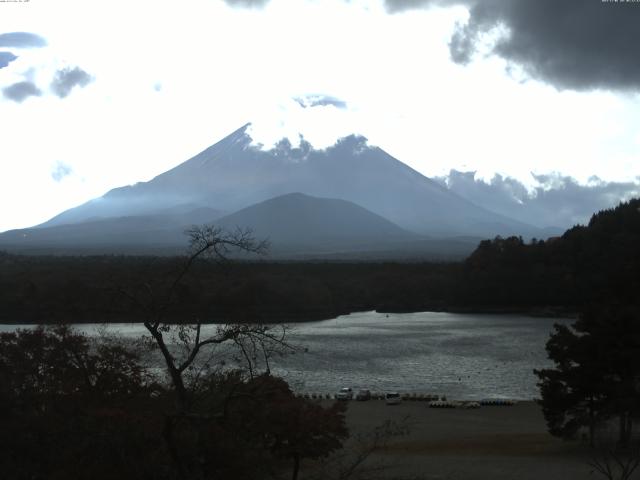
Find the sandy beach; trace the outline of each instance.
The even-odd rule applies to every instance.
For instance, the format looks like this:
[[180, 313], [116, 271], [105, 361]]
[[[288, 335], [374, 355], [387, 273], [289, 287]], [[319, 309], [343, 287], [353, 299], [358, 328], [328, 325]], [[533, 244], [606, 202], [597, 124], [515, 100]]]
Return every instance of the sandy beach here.
[[347, 415], [347, 422], [353, 435], [363, 434], [387, 420], [406, 423], [410, 432], [406, 435], [394, 438], [387, 447], [379, 451], [370, 458], [370, 463], [381, 463], [387, 466], [381, 478], [442, 479], [478, 480], [482, 479], [563, 480], [598, 478], [596, 474], [590, 475], [591, 468], [587, 464], [589, 457], [588, 449], [576, 442], [564, 442], [548, 434], [540, 408], [533, 402], [521, 402], [513, 406], [483, 406], [478, 409], [443, 409], [429, 408], [427, 403], [407, 401], [397, 406], [388, 406], [381, 399], [363, 402], [350, 401]]

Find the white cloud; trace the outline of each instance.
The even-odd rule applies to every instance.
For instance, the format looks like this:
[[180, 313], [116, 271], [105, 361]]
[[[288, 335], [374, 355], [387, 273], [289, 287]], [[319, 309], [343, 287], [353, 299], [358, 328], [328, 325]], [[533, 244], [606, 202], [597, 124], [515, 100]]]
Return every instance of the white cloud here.
[[54, 181], [58, 182], [62, 181], [66, 177], [72, 174], [72, 168], [68, 165], [63, 162], [57, 161], [51, 172], [51, 176]]
[[[274, 0], [261, 9], [233, 9], [220, 0], [195, 0], [188, 3], [146, 0], [130, 3], [59, 0], [2, 8], [0, 32], [31, 31], [47, 39], [48, 47], [26, 52], [0, 71], [0, 89], [26, 79], [41, 87], [43, 95], [18, 104], [0, 99], [0, 158], [7, 173], [0, 178], [0, 203], [21, 206], [0, 219], [0, 230], [36, 223], [117, 186], [149, 179], [183, 161], [249, 121], [256, 141], [269, 145], [286, 135], [295, 145], [299, 132], [317, 148], [327, 147], [339, 137], [357, 132], [426, 175], [443, 175], [451, 169], [478, 171], [479, 177], [490, 178], [497, 172], [530, 182], [531, 174], [557, 171], [585, 182], [592, 174], [607, 180], [623, 181], [640, 175], [637, 140], [640, 136], [638, 99], [610, 94], [560, 92], [534, 81], [523, 83], [505, 74], [505, 62], [496, 57], [478, 59], [465, 68], [450, 62], [448, 43], [457, 21], [465, 21], [469, 13], [463, 8], [417, 10], [389, 15], [381, 2], [301, 1]], [[76, 66], [90, 73], [94, 81], [62, 100], [45, 91], [58, 69]], [[342, 109], [329, 105], [303, 109], [294, 99], [318, 93], [343, 100], [348, 106]], [[73, 167], [74, 175], [57, 184], [51, 177], [50, 168], [60, 158]]]

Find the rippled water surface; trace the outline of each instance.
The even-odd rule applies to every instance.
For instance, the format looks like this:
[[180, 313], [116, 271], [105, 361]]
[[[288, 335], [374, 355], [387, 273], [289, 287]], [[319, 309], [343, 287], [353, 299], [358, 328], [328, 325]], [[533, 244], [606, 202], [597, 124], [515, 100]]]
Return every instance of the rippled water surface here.
[[[383, 314], [375, 312], [363, 312], [339, 317], [335, 319], [294, 325], [290, 337], [291, 342], [306, 348], [306, 352], [274, 360], [273, 373], [283, 376], [296, 391], [331, 393], [344, 386], [382, 391], [392, 390], [441, 394], [457, 399], [476, 399], [488, 397], [504, 397], [530, 400], [538, 395], [533, 369], [549, 366], [544, 347], [554, 323], [571, 323], [564, 320], [508, 315], [457, 314], [427, 312], [403, 314]], [[114, 330], [127, 337], [133, 337], [144, 333], [144, 328], [137, 325], [110, 325], [108, 330]], [[95, 333], [97, 325], [84, 325], [78, 328], [88, 333]], [[0, 326], [0, 331], [15, 328], [10, 326]]]
[[544, 347], [555, 322], [566, 323], [570, 321], [509, 315], [483, 315], [438, 313], [384, 314], [366, 312], [301, 326], [296, 329], [295, 340], [309, 349], [308, 353], [282, 361], [281, 372], [296, 389], [311, 391], [334, 390], [344, 385], [382, 390], [413, 391], [448, 395], [452, 398], [483, 398], [492, 396], [529, 399], [538, 395], [533, 369], [549, 366]]

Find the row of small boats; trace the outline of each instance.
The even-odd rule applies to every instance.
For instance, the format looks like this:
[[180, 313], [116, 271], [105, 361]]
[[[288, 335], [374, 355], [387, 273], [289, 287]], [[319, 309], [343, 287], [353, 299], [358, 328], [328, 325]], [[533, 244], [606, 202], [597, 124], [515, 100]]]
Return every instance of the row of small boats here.
[[[502, 398], [492, 398], [475, 401], [459, 401], [447, 400], [446, 396], [442, 395], [414, 393], [400, 393], [401, 401], [407, 401], [428, 402], [430, 408], [478, 408], [481, 406], [512, 406], [517, 403], [515, 400]], [[336, 398], [336, 394], [308, 393], [299, 393], [295, 395], [300, 398], [319, 400], [325, 399], [328, 400]], [[370, 400], [384, 400], [386, 394], [378, 392], [370, 392]]]

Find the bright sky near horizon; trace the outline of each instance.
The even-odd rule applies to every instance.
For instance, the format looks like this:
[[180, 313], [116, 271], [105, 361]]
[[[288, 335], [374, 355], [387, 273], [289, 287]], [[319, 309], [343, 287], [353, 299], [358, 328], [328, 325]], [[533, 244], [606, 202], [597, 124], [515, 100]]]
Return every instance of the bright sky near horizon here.
[[[489, 178], [498, 172], [530, 185], [536, 182], [531, 174], [558, 172], [586, 183], [593, 175], [607, 181], [640, 183], [640, 78], [623, 49], [636, 50], [639, 34], [616, 22], [615, 54], [590, 39], [557, 33], [563, 28], [548, 0], [536, 4], [554, 32], [543, 32], [530, 11], [534, 0], [514, 0], [508, 10], [497, 0], [273, 0], [105, 1], [83, 0], [32, 0], [0, 3], [0, 205], [0, 231], [33, 225], [116, 187], [147, 180], [175, 166], [250, 121], [254, 140], [267, 146], [286, 135], [295, 143], [299, 132], [317, 148], [329, 146], [342, 136], [357, 133], [427, 176], [446, 175], [450, 169], [477, 171], [478, 177]], [[599, 18], [621, 13], [597, 0], [598, 6], [576, 14], [574, 21], [592, 35], [608, 38]], [[637, 22], [640, 4], [625, 16]], [[562, 2], [575, 8], [590, 2]]]

